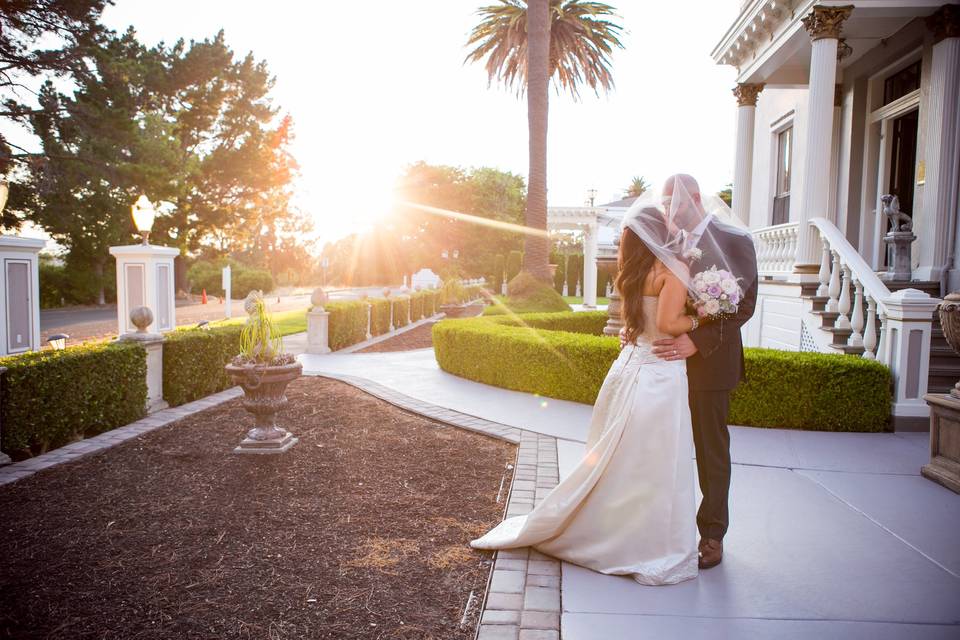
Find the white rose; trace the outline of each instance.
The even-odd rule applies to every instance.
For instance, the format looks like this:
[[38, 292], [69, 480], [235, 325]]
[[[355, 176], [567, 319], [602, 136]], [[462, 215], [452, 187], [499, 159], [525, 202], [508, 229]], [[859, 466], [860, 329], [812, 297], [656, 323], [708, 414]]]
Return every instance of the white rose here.
[[730, 294], [734, 293], [738, 287], [736, 280], [732, 279], [726, 279], [721, 282], [721, 288], [725, 293]]
[[707, 301], [704, 306], [707, 313], [711, 315], [717, 314], [720, 310], [720, 304], [716, 299], [712, 299]]
[[719, 283], [721, 279], [719, 275], [714, 271], [707, 271], [703, 273], [703, 280], [707, 285], [715, 284]]

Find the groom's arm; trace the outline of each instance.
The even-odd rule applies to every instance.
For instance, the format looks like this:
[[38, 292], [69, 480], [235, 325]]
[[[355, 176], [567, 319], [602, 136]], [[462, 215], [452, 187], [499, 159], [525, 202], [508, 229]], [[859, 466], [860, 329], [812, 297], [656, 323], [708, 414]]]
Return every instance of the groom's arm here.
[[722, 345], [725, 339], [729, 339], [733, 332], [739, 332], [741, 328], [754, 314], [758, 288], [758, 282], [755, 249], [751, 238], [747, 236], [731, 235], [736, 241], [734, 248], [735, 255], [743, 257], [737, 261], [735, 276], [743, 278], [752, 283], [745, 291], [735, 314], [705, 323], [687, 334], [703, 357], [708, 357]]

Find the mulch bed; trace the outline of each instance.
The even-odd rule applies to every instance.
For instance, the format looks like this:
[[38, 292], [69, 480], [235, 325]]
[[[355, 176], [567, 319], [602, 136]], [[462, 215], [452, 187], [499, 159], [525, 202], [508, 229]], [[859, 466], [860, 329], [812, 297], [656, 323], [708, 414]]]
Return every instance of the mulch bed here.
[[[501, 520], [503, 504], [495, 501], [506, 466], [516, 457], [514, 445], [424, 420], [338, 382], [306, 377], [291, 384], [281, 422], [301, 439], [291, 451], [280, 457], [241, 456], [230, 453], [252, 421], [237, 399], [103, 452], [0, 488], [3, 534], [0, 555], [0, 638], [257, 638], [404, 639], [472, 639], [489, 569], [489, 555], [470, 550], [467, 543]], [[477, 594], [467, 626], [459, 627], [470, 591]]]
[[419, 326], [393, 337], [374, 344], [356, 352], [360, 353], [383, 352], [389, 352], [402, 351], [432, 347], [432, 329], [435, 322], [431, 322]]

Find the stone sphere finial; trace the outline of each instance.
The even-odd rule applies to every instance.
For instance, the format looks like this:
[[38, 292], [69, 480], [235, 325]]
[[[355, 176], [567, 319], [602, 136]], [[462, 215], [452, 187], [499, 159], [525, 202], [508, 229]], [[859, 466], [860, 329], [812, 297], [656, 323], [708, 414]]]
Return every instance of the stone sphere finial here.
[[139, 306], [130, 311], [130, 319], [132, 323], [137, 329], [137, 333], [146, 333], [149, 326], [153, 322], [154, 318], [152, 311], [147, 306]]
[[327, 293], [320, 287], [316, 287], [312, 293], [311, 298], [311, 303], [317, 310], [322, 311], [324, 306], [329, 299]]
[[262, 299], [262, 292], [257, 290], [253, 290], [248, 293], [243, 304], [245, 312], [249, 315], [251, 315], [256, 312], [257, 304], [258, 300]]
[[391, 291], [389, 287], [384, 287], [383, 291], [383, 295], [385, 298], [389, 298], [391, 294]]

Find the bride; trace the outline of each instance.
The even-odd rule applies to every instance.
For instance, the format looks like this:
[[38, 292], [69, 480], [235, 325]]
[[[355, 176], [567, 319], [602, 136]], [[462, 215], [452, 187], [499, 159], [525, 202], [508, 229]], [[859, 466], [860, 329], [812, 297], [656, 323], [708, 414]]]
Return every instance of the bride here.
[[545, 554], [606, 574], [628, 575], [646, 586], [672, 584], [698, 576], [698, 558], [692, 433], [685, 360], [662, 360], [651, 353], [654, 340], [678, 336], [698, 327], [698, 318], [686, 314], [689, 274], [680, 254], [685, 238], [657, 207], [633, 207], [625, 216], [619, 250], [617, 288], [621, 296], [626, 345], [607, 374], [594, 407], [583, 460], [528, 515], [509, 518], [470, 545], [478, 549], [499, 549], [529, 546]]

